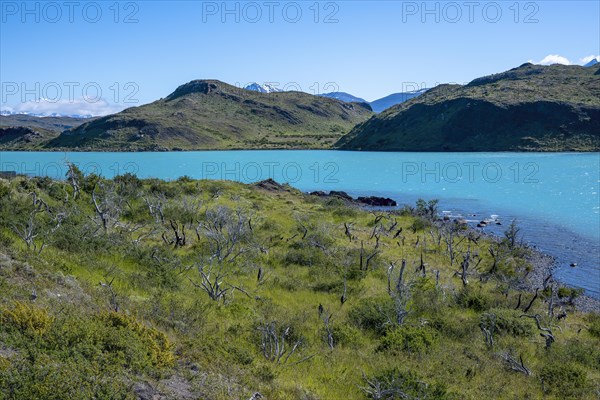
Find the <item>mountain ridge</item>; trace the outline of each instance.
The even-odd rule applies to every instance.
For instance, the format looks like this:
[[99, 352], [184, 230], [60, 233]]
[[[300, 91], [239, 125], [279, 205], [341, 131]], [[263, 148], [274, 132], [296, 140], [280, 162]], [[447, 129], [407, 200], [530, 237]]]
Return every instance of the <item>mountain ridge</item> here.
[[561, 65], [543, 66], [527, 63], [504, 72], [475, 79], [465, 85], [440, 85], [417, 97], [395, 106], [360, 124], [336, 143], [335, 148], [347, 150], [393, 151], [600, 151], [600, 69]]
[[301, 92], [285, 92], [263, 93], [244, 89], [213, 79], [199, 79], [182, 84], [166, 97], [142, 106], [129, 108], [121, 112], [103, 117], [64, 132], [48, 143], [48, 148], [66, 148], [132, 151], [181, 150], [320, 148], [328, 148], [358, 122], [366, 120], [373, 113], [368, 105], [356, 103], [345, 103], [337, 100], [315, 96]]

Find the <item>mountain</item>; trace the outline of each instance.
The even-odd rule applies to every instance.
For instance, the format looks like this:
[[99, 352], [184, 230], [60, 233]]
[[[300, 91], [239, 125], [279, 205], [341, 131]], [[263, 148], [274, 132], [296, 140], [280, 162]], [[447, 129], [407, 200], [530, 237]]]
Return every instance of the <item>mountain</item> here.
[[395, 106], [357, 126], [347, 135], [338, 141], [335, 147], [342, 149], [399, 151], [600, 151], [600, 69], [561, 65], [541, 66], [528, 63], [505, 72], [476, 79], [466, 85], [440, 85], [417, 97]]
[[264, 93], [241, 89], [215, 80], [195, 80], [180, 86], [167, 97], [146, 105], [127, 109], [119, 113], [100, 118], [64, 132], [57, 138], [49, 142], [47, 146], [52, 148], [88, 150], [139, 151], [166, 150], [255, 149], [316, 148], [328, 148], [358, 123], [367, 120], [373, 113], [367, 104], [349, 103], [299, 92], [286, 92]]
[[368, 103], [367, 101], [361, 98], [357, 97], [345, 92], [332, 92], [328, 93], [324, 93], [319, 95], [319, 96], [331, 98], [346, 102], [348, 102]]
[[379, 113], [391, 107], [404, 102], [410, 99], [418, 96], [428, 90], [426, 89], [422, 89], [420, 90], [407, 92], [395, 93], [369, 103], [371, 106], [374, 112]]
[[345, 102], [357, 102], [369, 104], [375, 113], [379, 113], [393, 106], [401, 103], [417, 96], [425, 92], [428, 89], [423, 89], [415, 91], [398, 93], [392, 94], [380, 99], [370, 102], [345, 92], [334, 92], [322, 94], [320, 96], [338, 99]]
[[584, 65], [584, 67], [591, 67], [596, 65], [600, 63], [600, 59], [598, 58], [594, 58]]
[[57, 137], [60, 134], [56, 131], [39, 128], [35, 128], [18, 126], [0, 126], [0, 150], [5, 149], [14, 149], [25, 148], [29, 150], [40, 149], [49, 141]]
[[88, 118], [54, 117], [39, 117], [26, 114], [8, 114], [6, 113], [0, 116], [0, 149], [14, 149], [19, 148], [36, 149], [40, 149], [49, 141], [59, 136], [62, 131], [74, 128], [86, 122], [93, 120]]
[[254, 91], [262, 93], [270, 93], [283, 92], [283, 90], [278, 88], [275, 86], [269, 83], [265, 83], [261, 85], [257, 83], [253, 83], [244, 87], [244, 89], [252, 91]]
[[60, 116], [39, 117], [26, 114], [11, 114], [0, 116], [0, 127], [22, 127], [39, 128], [59, 132], [76, 127], [86, 122], [89, 122], [97, 118], [79, 118]]

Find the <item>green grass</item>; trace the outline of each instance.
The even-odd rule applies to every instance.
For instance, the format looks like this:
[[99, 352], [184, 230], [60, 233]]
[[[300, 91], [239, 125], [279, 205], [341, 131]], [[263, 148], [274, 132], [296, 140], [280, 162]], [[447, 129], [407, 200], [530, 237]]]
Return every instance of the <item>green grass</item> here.
[[[0, 391], [0, 398], [133, 398], [144, 382], [168, 398], [245, 399], [258, 391], [269, 399], [367, 399], [371, 381], [418, 398], [452, 399], [513, 398], [595, 398], [600, 390], [600, 316], [578, 312], [557, 297], [554, 302], [568, 311], [567, 319], [549, 318], [543, 295], [527, 314], [540, 314], [543, 327], [550, 326], [556, 340], [548, 350], [533, 320], [520, 317], [524, 311], [515, 309], [519, 294], [528, 301], [533, 294], [516, 289], [529, 264], [503, 259], [494, 274], [488, 274], [491, 263], [487, 249], [493, 243], [485, 238], [469, 245], [482, 259], [465, 289], [456, 273], [460, 265], [451, 266], [443, 241], [439, 246], [432, 241], [428, 229], [441, 229], [441, 222], [427, 220], [413, 233], [416, 217], [405, 212], [373, 213], [345, 204], [308, 196], [288, 187], [272, 192], [248, 185], [222, 181], [139, 181], [131, 177], [101, 182], [107, 190], [98, 198], [122, 204], [122, 211], [106, 231], [98, 228], [91, 198], [90, 178], [80, 177], [83, 189], [76, 200], [71, 185], [59, 181], [60, 191], [50, 191], [48, 180], [20, 177], [10, 181], [0, 180]], [[194, 285], [202, 280], [197, 266], [208, 264], [215, 245], [204, 226], [219, 207], [230, 208], [223, 221], [236, 221], [235, 209], [242, 213], [241, 240], [235, 248], [245, 251], [237, 259], [213, 264], [223, 269], [222, 285], [231, 290], [224, 300], [212, 301], [206, 292]], [[396, 301], [388, 294], [387, 273], [392, 261], [395, 284], [403, 257], [406, 261], [404, 288], [408, 313], [401, 325], [396, 324]], [[35, 214], [37, 252], [12, 230], [27, 221], [33, 208], [31, 193], [35, 191], [51, 210]], [[286, 349], [299, 345], [285, 363], [288, 352], [277, 362], [264, 355], [261, 330], [271, 325], [279, 338], [285, 333]], [[178, 249], [162, 240], [173, 238], [169, 217], [186, 226], [186, 244]], [[166, 221], [156, 222], [143, 199], [155, 200], [163, 197]], [[361, 241], [367, 255], [375, 249], [374, 227], [379, 238], [379, 254], [370, 261], [368, 268], [359, 269]], [[523, 360], [532, 375], [511, 371], [502, 357], [508, 353]], [[329, 318], [334, 347], [328, 346], [326, 326], [317, 308], [320, 304]], [[494, 347], [487, 346], [480, 326], [494, 329]], [[427, 276], [416, 270], [422, 250]], [[528, 250], [516, 249], [506, 253], [519, 260]], [[457, 244], [461, 263], [469, 240]], [[352, 241], [344, 234], [344, 223], [351, 223]], [[58, 228], [54, 216], [61, 211], [66, 215]], [[347, 276], [346, 303], [339, 302]], [[198, 201], [199, 207], [185, 210], [191, 199]], [[404, 228], [399, 238], [393, 237], [398, 228]], [[233, 223], [224, 232], [236, 231]], [[36, 300], [30, 300], [35, 287]]]

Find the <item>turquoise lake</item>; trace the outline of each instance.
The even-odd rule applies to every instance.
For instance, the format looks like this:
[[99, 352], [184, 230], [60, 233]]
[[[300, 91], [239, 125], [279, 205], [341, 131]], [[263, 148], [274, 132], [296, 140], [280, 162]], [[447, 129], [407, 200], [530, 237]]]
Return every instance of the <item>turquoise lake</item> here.
[[[585, 288], [590, 295], [600, 298], [600, 153], [392, 153], [320, 151], [213, 151], [203, 152], [115, 153], [0, 152], [0, 170], [62, 178], [66, 171], [65, 160], [75, 163], [86, 173], [97, 173], [107, 177], [130, 172], [142, 177], [174, 179], [184, 175], [200, 179], [224, 179], [251, 182], [269, 178], [288, 183], [304, 191], [321, 190], [343, 190], [354, 196], [367, 194], [393, 197], [401, 204], [412, 204], [419, 198], [440, 200], [440, 210], [455, 216], [463, 216], [474, 224], [483, 219], [497, 214], [504, 225], [515, 219], [521, 224], [524, 241], [557, 258], [558, 266], [556, 276], [567, 284]], [[490, 233], [502, 234], [504, 226], [485, 228]], [[575, 269], [568, 266], [573, 262], [579, 264]]]

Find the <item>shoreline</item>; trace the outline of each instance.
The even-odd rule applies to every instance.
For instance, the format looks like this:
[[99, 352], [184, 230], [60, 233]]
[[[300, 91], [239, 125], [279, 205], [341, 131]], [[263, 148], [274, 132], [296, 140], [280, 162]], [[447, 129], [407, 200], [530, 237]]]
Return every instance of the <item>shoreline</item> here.
[[[520, 244], [531, 253], [523, 258], [532, 265], [532, 270], [521, 279], [519, 283], [518, 289], [534, 293], [536, 289], [543, 290], [545, 280], [549, 275], [553, 275], [551, 279], [557, 286], [557, 288], [581, 288], [578, 286], [570, 286], [554, 277], [554, 273], [558, 268], [556, 258], [533, 247], [524, 244]], [[571, 305], [567, 299], [555, 298], [555, 310], [561, 307], [574, 309], [577, 311], [587, 313], [591, 312], [600, 313], [600, 299], [591, 296], [584, 293], [574, 299]], [[483, 232], [469, 225], [468, 230], [481, 234], [489, 239], [499, 241], [501, 237], [493, 233]]]
[[[544, 284], [544, 280], [550, 275], [554, 276], [554, 272], [558, 267], [555, 258], [538, 250], [526, 246], [527, 249], [531, 251], [531, 254], [525, 258], [533, 267], [532, 271], [526, 275], [522, 282], [523, 288], [533, 293], [538, 288], [542, 291]], [[578, 311], [583, 312], [591, 312], [600, 313], [600, 300], [590, 296], [584, 293], [573, 300], [573, 304], [569, 304], [568, 300], [557, 299], [556, 306], [573, 307]], [[572, 288], [563, 282], [554, 278], [551, 279], [557, 284], [559, 288], [563, 287], [568, 288]]]
[[538, 150], [525, 150], [521, 149], [503, 150], [458, 150], [454, 151], [438, 150], [417, 151], [403, 150], [372, 150], [333, 148], [325, 148], [321, 147], [315, 148], [306, 147], [292, 148], [242, 148], [212, 149], [183, 149], [183, 148], [144, 150], [95, 149], [63, 148], [25, 148], [21, 149], [13, 148], [0, 148], [0, 152], [26, 152], [41, 153], [45, 152], [50, 153], [168, 153], [215, 152], [242, 151], [242, 152], [261, 151], [325, 151], [346, 152], [353, 153], [357, 152], [362, 153], [437, 153], [441, 154], [456, 153], [496, 153], [519, 154], [583, 154], [600, 153], [600, 150]]
[[[524, 248], [530, 253], [523, 258], [532, 265], [532, 270], [525, 275], [519, 282], [518, 289], [527, 291], [531, 293], [535, 293], [536, 289], [544, 290], [544, 281], [551, 275], [551, 281], [557, 285], [557, 290], [560, 288], [572, 288], [585, 289], [578, 286], [570, 286], [554, 277], [554, 273], [559, 268], [555, 257], [543, 252], [536, 248], [525, 244], [518, 245]], [[556, 296], [555, 301], [555, 309], [560, 308], [573, 308], [577, 311], [582, 312], [591, 312], [600, 313], [600, 299], [587, 295], [585, 292], [575, 298], [571, 304], [567, 298], [561, 299]], [[401, 207], [399, 202], [397, 206], [375, 206], [366, 204], [359, 200], [365, 197], [360, 197], [356, 199], [350, 196], [346, 192], [332, 191], [329, 194], [320, 191], [316, 192], [304, 192], [306, 195], [322, 197], [337, 197], [363, 209], [377, 209], [391, 213], [398, 211]], [[467, 223], [467, 228], [469, 232], [473, 232], [494, 241], [501, 241], [501, 236], [496, 233], [488, 232], [484, 232]], [[441, 214], [437, 217], [445, 223], [457, 221], [456, 219], [450, 220], [444, 220]], [[382, 200], [393, 200], [388, 198], [372, 196], [370, 198]]]

